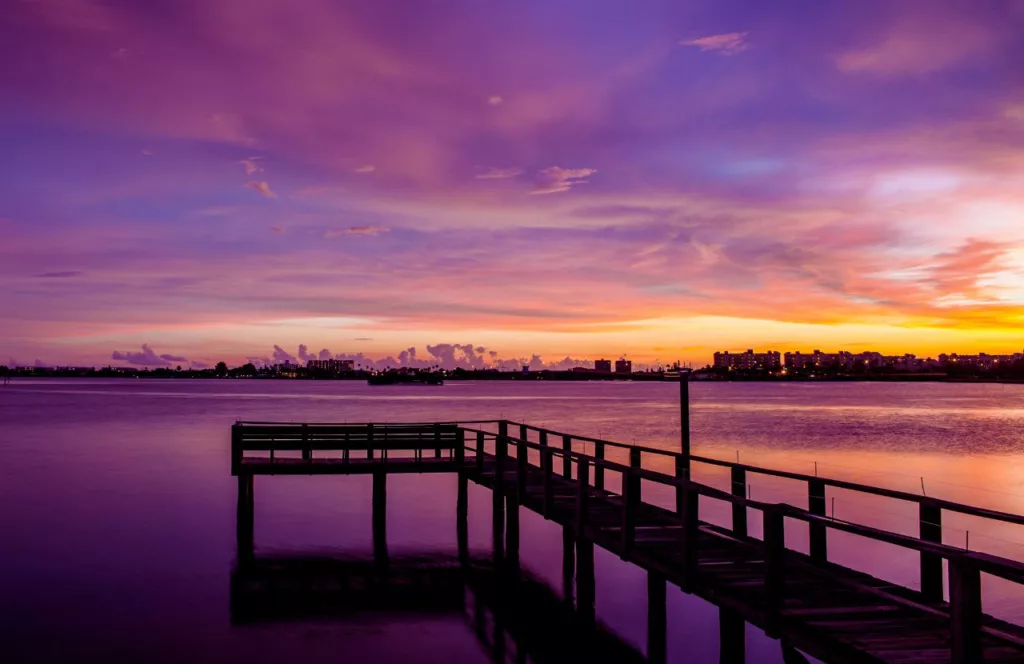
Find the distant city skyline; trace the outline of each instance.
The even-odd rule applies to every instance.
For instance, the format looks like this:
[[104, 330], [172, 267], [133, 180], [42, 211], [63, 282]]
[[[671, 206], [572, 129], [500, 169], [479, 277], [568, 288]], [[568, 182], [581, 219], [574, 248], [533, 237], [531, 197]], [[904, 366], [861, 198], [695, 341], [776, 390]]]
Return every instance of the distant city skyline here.
[[1024, 96], [1019, 75], [1024, 56], [1022, 2], [863, 0], [843, 3], [747, 0], [651, 1], [642, 7], [610, 0], [523, 0], [507, 3], [287, 2], [19, 0], [5, 3], [0, 32], [2, 108], [0, 118], [0, 356], [23, 363], [100, 364], [146, 344], [160, 355], [236, 363], [299, 343], [381, 358], [405, 348], [455, 342], [499, 350], [503, 358], [628, 356], [639, 364], [668, 358], [704, 364], [718, 347], [827, 347], [927, 354], [1019, 347], [1024, 315]]

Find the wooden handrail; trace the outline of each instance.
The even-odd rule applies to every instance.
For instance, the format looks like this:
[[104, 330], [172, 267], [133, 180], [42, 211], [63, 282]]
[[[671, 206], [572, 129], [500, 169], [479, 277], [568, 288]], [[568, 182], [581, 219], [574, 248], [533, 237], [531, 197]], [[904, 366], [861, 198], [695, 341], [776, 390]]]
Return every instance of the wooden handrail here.
[[[701, 496], [760, 511], [779, 511], [785, 517], [823, 526], [828, 529], [850, 533], [916, 551], [936, 555], [948, 560], [968, 559], [976, 563], [983, 572], [1017, 583], [1024, 584], [1024, 563], [994, 555], [971, 551], [892, 532], [869, 526], [822, 516], [786, 503], [772, 503], [755, 500], [684, 478], [679, 478], [649, 469], [641, 469], [554, 446], [545, 446], [513, 436], [505, 436], [507, 444], [543, 451], [552, 456], [564, 456], [588, 467], [592, 465], [625, 474], [633, 474], [641, 479], [694, 492]], [[481, 430], [467, 429], [472, 432], [497, 437], [491, 432]]]

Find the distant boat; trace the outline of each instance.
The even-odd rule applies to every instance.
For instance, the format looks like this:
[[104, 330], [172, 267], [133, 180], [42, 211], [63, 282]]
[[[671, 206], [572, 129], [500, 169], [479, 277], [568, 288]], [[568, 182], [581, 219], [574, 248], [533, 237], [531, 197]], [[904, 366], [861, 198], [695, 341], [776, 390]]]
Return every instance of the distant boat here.
[[443, 385], [444, 381], [441, 375], [437, 373], [410, 373], [389, 371], [369, 376], [366, 382], [370, 385]]

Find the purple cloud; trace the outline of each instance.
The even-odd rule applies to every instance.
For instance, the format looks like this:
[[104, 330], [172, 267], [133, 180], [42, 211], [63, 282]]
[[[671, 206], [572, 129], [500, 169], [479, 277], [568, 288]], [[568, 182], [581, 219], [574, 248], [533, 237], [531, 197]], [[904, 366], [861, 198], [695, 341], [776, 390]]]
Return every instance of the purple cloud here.
[[129, 364], [141, 366], [167, 366], [172, 362], [188, 362], [187, 358], [168, 354], [159, 355], [147, 344], [143, 344], [140, 352], [126, 351], [114, 351], [111, 355], [111, 359], [125, 362]]

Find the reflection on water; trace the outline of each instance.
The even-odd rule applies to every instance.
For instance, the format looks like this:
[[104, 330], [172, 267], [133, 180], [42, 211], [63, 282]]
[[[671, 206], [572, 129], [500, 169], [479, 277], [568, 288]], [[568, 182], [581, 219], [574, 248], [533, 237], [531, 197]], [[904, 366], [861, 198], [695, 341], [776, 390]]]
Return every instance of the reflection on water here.
[[[471, 608], [459, 613], [360, 611], [358, 619], [269, 621], [243, 626], [231, 618], [231, 571], [235, 565], [235, 484], [229, 473], [229, 424], [236, 419], [300, 421], [389, 421], [508, 418], [578, 433], [671, 449], [678, 445], [678, 409], [675, 385], [643, 383], [452, 383], [436, 389], [367, 386], [348, 382], [90, 381], [23, 381], [0, 389], [0, 538], [1, 648], [16, 661], [120, 660], [171, 661], [337, 661], [340, 652], [365, 661], [488, 661], [493, 653], [478, 637]], [[998, 385], [894, 384], [697, 384], [692, 385], [694, 453], [776, 467], [826, 475], [920, 492], [939, 496], [1017, 513], [1024, 512], [1023, 387]], [[341, 551], [356, 559], [373, 550], [369, 477], [275, 477], [256, 480], [255, 553]], [[456, 556], [456, 480], [446, 476], [408, 476], [389, 483], [387, 548], [394, 559], [432, 552]], [[617, 639], [642, 653], [647, 646], [647, 590], [644, 572], [599, 549], [594, 552], [596, 617]], [[667, 599], [668, 658], [699, 662], [718, 661], [718, 609], [670, 587]], [[561, 529], [524, 510], [520, 550], [523, 569], [559, 597], [563, 590]], [[917, 582], [916, 557], [892, 547], [838, 534], [829, 542], [832, 559], [914, 587]], [[829, 506], [841, 517], [916, 535], [917, 515], [912, 505], [829, 490]], [[944, 541], [1024, 560], [1024, 531], [949, 514], [944, 523]], [[467, 540], [473, 558], [488, 558], [493, 551], [489, 491], [470, 485]], [[1024, 621], [1024, 595], [1007, 584], [985, 577], [985, 610]], [[750, 476], [753, 497], [806, 504], [805, 486], [785, 480]], [[747, 661], [782, 662], [778, 643], [747, 627]], [[724, 488], [729, 476], [718, 468], [697, 466], [697, 478]], [[728, 508], [709, 505], [703, 514], [728, 524]], [[786, 539], [806, 547], [806, 530], [795, 527]], [[653, 500], [672, 500], [644, 487]]]

